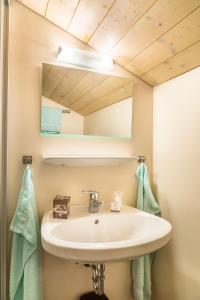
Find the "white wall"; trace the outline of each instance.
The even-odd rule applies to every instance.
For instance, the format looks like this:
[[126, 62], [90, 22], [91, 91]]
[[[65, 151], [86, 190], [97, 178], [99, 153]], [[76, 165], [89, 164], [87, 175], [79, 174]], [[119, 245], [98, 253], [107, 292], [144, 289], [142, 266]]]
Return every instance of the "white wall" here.
[[154, 180], [157, 191], [158, 200], [161, 207], [163, 217], [165, 217], [173, 224], [173, 236], [171, 242], [164, 248], [158, 252], [154, 270], [154, 277], [155, 279], [153, 300], [200, 300], [200, 68], [197, 68], [165, 83], [159, 86], [154, 89], [154, 139], [153, 143], [154, 153]]
[[[70, 154], [75, 155], [127, 155], [142, 154], [146, 155], [150, 174], [151, 174], [152, 142], [152, 88], [148, 85], [132, 76], [135, 85], [134, 92], [134, 139], [129, 141], [88, 138], [81, 139], [77, 138], [45, 137], [40, 135], [41, 76], [42, 63], [55, 60], [57, 45], [84, 48], [88, 47], [51, 23], [26, 8], [18, 2], [12, 1], [10, 20], [11, 31], [10, 35], [9, 72], [8, 134], [8, 222], [9, 224], [16, 206], [23, 168], [22, 161], [22, 154], [33, 154], [33, 160], [32, 171], [40, 220], [44, 212], [51, 209], [53, 197], [57, 194], [71, 195], [72, 204], [88, 203], [88, 198], [80, 191], [91, 189], [98, 190], [102, 201], [110, 201], [114, 190], [125, 191], [124, 202], [135, 205], [136, 192], [135, 170], [137, 166], [137, 162], [116, 167], [88, 168], [71, 168], [51, 166], [43, 163], [41, 158], [42, 154], [51, 155], [59, 154], [64, 155]], [[91, 289], [91, 273], [89, 269], [79, 265], [72, 264], [66, 261], [50, 255], [43, 251], [43, 278], [44, 300], [77, 300], [79, 295]], [[112, 300], [131, 300], [132, 285], [129, 261], [115, 264], [106, 264], [106, 280], [105, 285], [106, 293]], [[117, 66], [118, 74], [123, 75], [124, 71]], [[8, 263], [10, 258], [10, 251], [8, 251]]]
[[[72, 110], [70, 110], [70, 113], [62, 113], [61, 118], [61, 133], [66, 134], [78, 134], [82, 135], [83, 133], [83, 131], [84, 117], [78, 113], [77, 113]], [[52, 107], [59, 108], [62, 110], [67, 110], [68, 108], [57, 103], [45, 97], [42, 97], [42, 106], [47, 106]]]
[[113, 104], [107, 107], [85, 116], [84, 121], [84, 134], [92, 135], [96, 135], [122, 137], [132, 137], [132, 121], [133, 105], [133, 101], [132, 97]]

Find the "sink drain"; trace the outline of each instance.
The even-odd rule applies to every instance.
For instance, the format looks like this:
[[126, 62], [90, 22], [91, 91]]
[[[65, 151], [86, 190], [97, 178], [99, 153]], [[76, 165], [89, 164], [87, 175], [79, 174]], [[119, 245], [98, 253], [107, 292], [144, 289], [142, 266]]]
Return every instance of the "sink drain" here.
[[97, 219], [95, 219], [94, 224], [98, 224], [99, 222], [99, 220]]

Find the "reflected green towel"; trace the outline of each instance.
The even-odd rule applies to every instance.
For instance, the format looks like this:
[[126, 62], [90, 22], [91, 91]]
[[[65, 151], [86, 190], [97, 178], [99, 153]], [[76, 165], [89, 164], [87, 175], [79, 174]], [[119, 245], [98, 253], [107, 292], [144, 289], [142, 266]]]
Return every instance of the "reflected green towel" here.
[[[132, 262], [133, 287], [133, 292], [134, 300], [151, 300], [151, 267], [154, 257], [154, 253], [149, 254], [137, 259]], [[146, 212], [156, 215], [160, 215], [160, 209], [152, 193], [149, 181], [147, 169], [146, 165], [143, 163], [141, 163], [136, 171], [136, 175], [138, 183], [138, 185], [137, 208]]]
[[62, 110], [58, 108], [44, 106], [42, 107], [41, 120], [41, 128], [42, 132], [59, 133], [61, 132], [61, 120]]
[[10, 229], [13, 233], [10, 278], [10, 300], [41, 300], [42, 298], [41, 294], [40, 257], [40, 234], [38, 218], [34, 196], [34, 192], [31, 172], [28, 166], [27, 166], [24, 173], [16, 210], [14, 214]]

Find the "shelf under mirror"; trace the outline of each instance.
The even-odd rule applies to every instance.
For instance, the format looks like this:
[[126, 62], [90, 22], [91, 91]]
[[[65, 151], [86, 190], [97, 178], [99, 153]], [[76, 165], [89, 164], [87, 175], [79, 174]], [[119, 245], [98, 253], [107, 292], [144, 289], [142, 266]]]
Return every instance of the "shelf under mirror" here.
[[55, 165], [57, 166], [78, 167], [89, 167], [108, 166], [112, 166], [124, 164], [138, 159], [138, 156], [43, 156], [43, 162], [49, 164]]

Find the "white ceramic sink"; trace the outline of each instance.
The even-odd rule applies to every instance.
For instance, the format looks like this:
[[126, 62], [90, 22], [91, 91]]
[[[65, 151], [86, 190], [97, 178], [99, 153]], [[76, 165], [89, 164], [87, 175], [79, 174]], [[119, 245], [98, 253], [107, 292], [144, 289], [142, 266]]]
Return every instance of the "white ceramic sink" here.
[[56, 219], [52, 219], [52, 212], [48, 212], [44, 215], [41, 228], [42, 244], [44, 249], [48, 252], [56, 256], [80, 263], [103, 263], [109, 261], [113, 261], [129, 259], [133, 259], [158, 249], [164, 246], [169, 241], [171, 233], [172, 227], [169, 222], [159, 217], [148, 214], [129, 206], [123, 206], [120, 213], [114, 213], [109, 211], [109, 206], [104, 205], [101, 209], [99, 213], [88, 213], [86, 206], [71, 207], [71, 214], [69, 218], [64, 220]]

